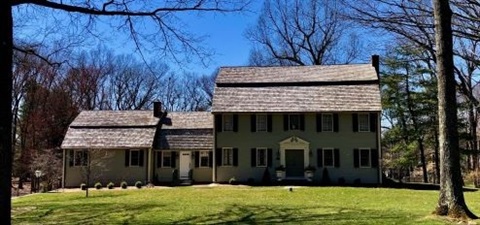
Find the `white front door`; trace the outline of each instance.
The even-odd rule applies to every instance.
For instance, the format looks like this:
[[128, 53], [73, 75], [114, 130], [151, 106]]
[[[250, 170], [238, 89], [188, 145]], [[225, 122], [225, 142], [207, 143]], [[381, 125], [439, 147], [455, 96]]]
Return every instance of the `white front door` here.
[[179, 173], [180, 179], [190, 179], [189, 174], [189, 173], [191, 166], [191, 151], [180, 151], [180, 158]]

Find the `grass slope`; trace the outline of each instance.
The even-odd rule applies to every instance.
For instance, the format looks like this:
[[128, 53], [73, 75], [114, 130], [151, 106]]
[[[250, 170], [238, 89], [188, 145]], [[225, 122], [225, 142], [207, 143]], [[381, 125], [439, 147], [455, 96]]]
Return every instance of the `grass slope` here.
[[[37, 194], [19, 198], [13, 200], [13, 224], [199, 224], [271, 224], [275, 223], [298, 224], [444, 224], [449, 222], [431, 215], [438, 197], [438, 191], [419, 191], [396, 189], [336, 187], [309, 187], [295, 188], [293, 193], [282, 187], [180, 187], [168, 189], [112, 190], [90, 191], [90, 198], [85, 198], [83, 192]], [[480, 192], [467, 192], [466, 197], [470, 207], [475, 212], [480, 213], [480, 204], [473, 200], [480, 198]]]

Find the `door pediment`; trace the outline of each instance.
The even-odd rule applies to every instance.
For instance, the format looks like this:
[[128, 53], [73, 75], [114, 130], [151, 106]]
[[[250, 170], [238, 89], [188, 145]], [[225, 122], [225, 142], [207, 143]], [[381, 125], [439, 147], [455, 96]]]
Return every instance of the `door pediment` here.
[[307, 146], [310, 144], [307, 141], [300, 138], [296, 136], [292, 136], [290, 137], [285, 139], [279, 142], [279, 145], [282, 146]]

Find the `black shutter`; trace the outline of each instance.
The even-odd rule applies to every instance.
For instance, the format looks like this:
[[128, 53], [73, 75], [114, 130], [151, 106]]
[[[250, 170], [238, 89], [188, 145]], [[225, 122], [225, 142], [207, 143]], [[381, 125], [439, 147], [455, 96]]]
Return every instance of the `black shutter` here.
[[250, 119], [251, 125], [251, 132], [256, 132], [256, 115], [254, 114], [251, 115], [251, 121]]
[[217, 114], [217, 116], [216, 114], [214, 118], [215, 120], [215, 131], [218, 132], [222, 132], [222, 116], [221, 114]]
[[353, 132], [358, 132], [358, 115], [359, 114], [355, 113], [353, 114], [352, 115], [352, 120]]
[[256, 148], [251, 148], [251, 167], [256, 167]]
[[238, 166], [238, 148], [233, 148], [233, 166]]
[[222, 165], [222, 148], [216, 148], [216, 154], [215, 152], [216, 161], [216, 165], [217, 167]]
[[272, 115], [267, 115], [267, 132], [272, 132]]
[[267, 165], [268, 167], [272, 167], [273, 165], [273, 150], [270, 148], [268, 148], [267, 151]]
[[322, 130], [322, 115], [318, 113], [317, 115], [316, 113], [316, 130], [317, 132], [321, 132]]
[[378, 161], [379, 161], [378, 157], [378, 153], [377, 149], [371, 149], [371, 167], [374, 168], [378, 167]]
[[125, 167], [129, 167], [130, 161], [130, 150], [125, 150]]
[[376, 132], [377, 128], [377, 118], [376, 113], [370, 113], [370, 131], [372, 132]]
[[74, 166], [74, 150], [69, 150], [69, 154], [68, 152], [69, 158], [69, 165], [70, 167]]
[[340, 168], [340, 157], [339, 150], [340, 149], [336, 148], [334, 150], [334, 166], [338, 168], [339, 166]]
[[144, 166], [144, 157], [145, 153], [144, 155], [144, 150], [139, 150], [139, 166], [142, 167]]
[[233, 117], [233, 132], [238, 132], [238, 115], [234, 114]]
[[300, 117], [300, 130], [303, 131], [305, 130], [305, 115], [302, 114], [298, 117]]
[[290, 130], [289, 129], [289, 120], [288, 116], [289, 118], [288, 114], [284, 114], [283, 116], [284, 126], [284, 131]]
[[339, 132], [339, 115], [336, 113], [333, 114], [333, 118], [334, 124], [333, 124], [334, 126], [334, 132]]
[[176, 157], [177, 153], [174, 151], [172, 151], [171, 154], [171, 168], [176, 168]]
[[323, 156], [322, 152], [323, 153], [321, 148], [317, 149], [317, 167], [323, 167]]
[[200, 165], [200, 151], [196, 151], [192, 153], [196, 154], [195, 155], [195, 167], [199, 167]]
[[162, 151], [157, 151], [156, 154], [157, 152], [157, 156], [156, 159], [157, 157], [156, 167], [159, 168], [161, 167], [162, 163]]
[[353, 158], [354, 162], [354, 167], [357, 168], [359, 167], [359, 149], [355, 149], [353, 150], [354, 152], [354, 158], [353, 156], [354, 160]]
[[209, 167], [213, 167], [213, 151], [209, 151]]

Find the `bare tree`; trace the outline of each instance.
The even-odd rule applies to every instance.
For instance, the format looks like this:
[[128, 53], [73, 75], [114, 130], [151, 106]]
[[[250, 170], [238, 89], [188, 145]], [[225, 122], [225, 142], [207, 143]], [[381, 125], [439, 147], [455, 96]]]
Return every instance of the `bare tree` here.
[[[45, 9], [45, 15], [56, 15], [60, 12], [69, 13], [64, 15], [71, 16], [71, 26], [85, 31], [84, 34], [92, 34], [94, 22], [107, 17], [111, 18], [112, 26], [121, 31], [127, 31], [131, 39], [140, 50], [142, 43], [150, 43], [150, 46], [156, 46], [152, 50], [170, 56], [178, 62], [181, 56], [207, 57], [209, 52], [194, 44], [200, 39], [185, 31], [175, 15], [179, 12], [193, 11], [202, 12], [233, 12], [241, 10], [248, 4], [243, 0], [199, 0], [157, 1], [141, 1], [143, 2], [118, 0], [104, 1], [66, 1], [32, 0], [8, 0], [0, 2], [0, 58], [1, 62], [0, 71], [0, 125], [0, 215], [3, 224], [11, 224], [11, 194], [10, 190], [12, 165], [12, 139], [11, 135], [12, 123], [11, 105], [12, 101], [12, 57], [14, 48], [24, 52], [37, 55], [43, 59], [47, 59], [36, 52], [26, 50], [14, 45], [12, 10], [16, 7], [30, 5], [35, 9]], [[155, 23], [154, 29], [143, 29], [143, 25], [150, 22]]]
[[361, 47], [359, 40], [353, 32], [349, 34], [347, 28], [352, 28], [348, 21], [344, 20], [339, 13], [340, 9], [337, 5], [337, 1], [317, 0], [310, 1], [294, 0], [289, 1], [281, 0], [267, 0], [264, 4], [263, 8], [256, 25], [247, 30], [246, 35], [254, 44], [250, 59], [250, 64], [255, 65], [319, 65], [327, 63], [348, 63], [358, 58]]
[[456, 85], [454, 71], [453, 50], [452, 23], [452, 13], [448, 1], [437, 0], [433, 0], [435, 24], [436, 55], [437, 61], [438, 97], [439, 136], [440, 150], [440, 194], [436, 212], [439, 215], [446, 215], [456, 218], [472, 218], [477, 219], [478, 217], [471, 212], [466, 205], [463, 193], [462, 178], [460, 168], [460, 159], [457, 123]]

